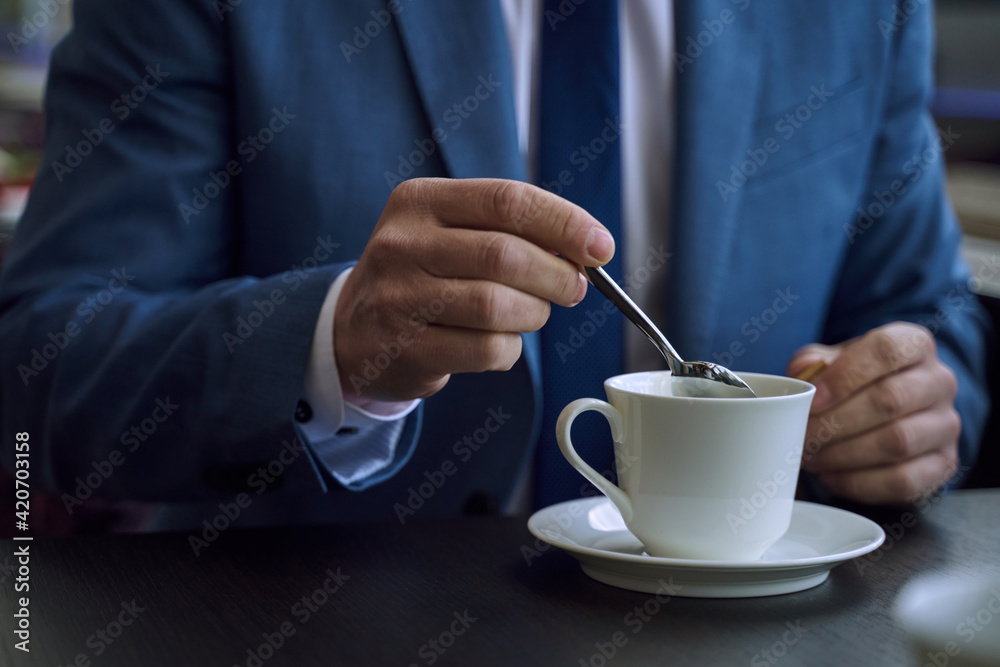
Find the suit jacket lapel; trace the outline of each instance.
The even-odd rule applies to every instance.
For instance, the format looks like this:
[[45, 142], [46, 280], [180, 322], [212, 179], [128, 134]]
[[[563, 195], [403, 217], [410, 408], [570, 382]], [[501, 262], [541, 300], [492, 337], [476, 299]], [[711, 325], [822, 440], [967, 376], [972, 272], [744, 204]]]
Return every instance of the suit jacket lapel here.
[[[673, 263], [668, 305], [669, 313], [668, 334], [685, 358], [709, 360], [724, 290], [729, 280], [738, 279], [728, 272], [742, 189], [723, 197], [716, 185], [719, 181], [728, 183], [732, 164], [739, 167], [750, 145], [753, 120], [762, 73], [760, 64], [768, 18], [768, 3], [741, 4], [726, 0], [675, 2], [675, 40], [677, 84], [676, 141], [671, 232]], [[725, 10], [733, 16], [715, 36], [704, 22], [726, 17]]]
[[437, 131], [444, 161], [450, 176], [455, 178], [494, 177], [526, 180], [526, 170], [519, 152], [512, 91], [512, 70], [502, 14], [497, 1], [436, 0], [410, 5], [397, 15], [401, 36], [428, 119], [430, 128]]

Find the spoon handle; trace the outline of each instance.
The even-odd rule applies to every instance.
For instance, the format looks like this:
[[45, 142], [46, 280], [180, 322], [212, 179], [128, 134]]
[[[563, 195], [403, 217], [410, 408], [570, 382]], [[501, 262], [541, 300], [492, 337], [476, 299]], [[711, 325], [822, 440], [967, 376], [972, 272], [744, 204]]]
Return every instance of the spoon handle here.
[[684, 361], [674, 349], [666, 338], [645, 314], [611, 277], [601, 267], [583, 267], [594, 286], [634, 324], [640, 329], [661, 352], [666, 360], [672, 372], [679, 375], [680, 366]]

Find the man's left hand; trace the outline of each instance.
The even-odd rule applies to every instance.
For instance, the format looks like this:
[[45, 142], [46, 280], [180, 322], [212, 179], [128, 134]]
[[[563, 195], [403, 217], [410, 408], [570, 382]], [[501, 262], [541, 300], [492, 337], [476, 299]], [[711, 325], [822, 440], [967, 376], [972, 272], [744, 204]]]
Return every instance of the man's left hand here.
[[788, 365], [787, 374], [793, 377], [822, 358], [828, 365], [811, 381], [818, 387], [811, 409], [802, 461], [803, 468], [819, 475], [822, 482], [833, 492], [847, 499], [872, 504], [912, 502], [935, 491], [953, 476], [957, 468], [960, 419], [953, 403], [958, 387], [954, 372], [937, 358], [934, 338], [926, 328], [911, 323], [897, 322], [877, 328], [858, 338], [833, 346], [815, 344], [799, 349]]

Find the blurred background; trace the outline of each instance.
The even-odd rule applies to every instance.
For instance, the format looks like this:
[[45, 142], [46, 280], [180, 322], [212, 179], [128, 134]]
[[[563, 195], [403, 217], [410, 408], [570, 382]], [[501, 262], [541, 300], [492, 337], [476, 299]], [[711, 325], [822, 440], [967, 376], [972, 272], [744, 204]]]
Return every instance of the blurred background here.
[[47, 63], [52, 48], [71, 26], [71, 0], [0, 0], [0, 131], [0, 258], [26, 199], [28, 188], [40, 161], [43, 138], [43, 120], [41, 114], [41, 102]]
[[[992, 277], [974, 285], [996, 324], [1000, 322], [1000, 273], [995, 270], [1000, 253], [1000, 0], [938, 0], [936, 7], [938, 42], [936, 61], [937, 92], [931, 109], [941, 129], [959, 137], [944, 153], [948, 170], [948, 186], [959, 219], [966, 233], [965, 254], [974, 271], [982, 267], [981, 275]], [[41, 110], [47, 62], [52, 48], [71, 27], [72, 0], [0, 0], [0, 209], [0, 263], [24, 205], [35, 173], [40, 168], [44, 134], [44, 121]], [[982, 455], [966, 486], [1000, 486], [1000, 426], [995, 407], [992, 425], [987, 433]], [[999, 365], [995, 349], [990, 368], [995, 397], [1000, 395]], [[55, 511], [64, 521], [66, 513]]]

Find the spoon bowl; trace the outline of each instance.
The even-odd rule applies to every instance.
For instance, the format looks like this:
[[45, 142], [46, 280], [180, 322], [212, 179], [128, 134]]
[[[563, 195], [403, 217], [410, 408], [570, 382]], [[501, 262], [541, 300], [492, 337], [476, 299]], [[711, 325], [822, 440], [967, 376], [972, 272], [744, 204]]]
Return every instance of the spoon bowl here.
[[615, 281], [600, 267], [585, 267], [585, 271], [594, 286], [607, 298], [634, 324], [640, 329], [661, 352], [675, 380], [671, 387], [676, 394], [697, 397], [736, 398], [756, 398], [754, 392], [741, 378], [725, 367], [715, 363], [702, 361], [684, 361], [661, 332]]

